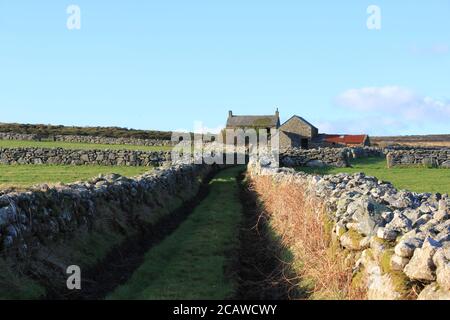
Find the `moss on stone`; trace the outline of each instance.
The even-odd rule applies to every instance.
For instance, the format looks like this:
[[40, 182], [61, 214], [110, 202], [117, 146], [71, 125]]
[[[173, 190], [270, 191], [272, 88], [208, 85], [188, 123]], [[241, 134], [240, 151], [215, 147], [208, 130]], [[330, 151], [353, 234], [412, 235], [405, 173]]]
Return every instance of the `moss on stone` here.
[[338, 234], [339, 238], [340, 237], [344, 234], [346, 233], [344, 232], [346, 232], [344, 228], [341, 228]]
[[375, 242], [381, 245], [383, 245], [387, 248], [391, 248], [395, 242], [394, 240], [393, 242], [377, 237], [378, 236], [374, 236], [373, 239]]
[[380, 259], [380, 265], [383, 273], [389, 275], [392, 281], [393, 286], [395, 291], [401, 295], [401, 299], [406, 299], [411, 295], [412, 291], [412, 287], [410, 279], [401, 271], [392, 270], [391, 265], [391, 257], [395, 254], [394, 249], [386, 249], [383, 253]]
[[380, 238], [376, 236], [375, 236], [371, 239], [374, 239], [372, 240], [380, 244], [384, 244], [386, 242], [385, 240]]
[[392, 280], [392, 282], [396, 291], [400, 294], [402, 299], [406, 299], [411, 296], [412, 292], [412, 287], [410, 279], [402, 272], [400, 271], [390, 271], [389, 274]]
[[344, 234], [348, 236], [351, 240], [353, 245], [356, 247], [358, 247], [360, 242], [364, 237], [359, 233], [356, 231], [351, 229], [345, 233]]
[[365, 250], [367, 256], [373, 260], [375, 260], [375, 256], [373, 250], [370, 248]]
[[384, 251], [380, 258], [380, 265], [382, 269], [383, 273], [389, 273], [392, 271], [391, 266], [391, 262], [390, 264], [391, 259], [394, 254], [394, 250], [392, 249], [388, 249]]

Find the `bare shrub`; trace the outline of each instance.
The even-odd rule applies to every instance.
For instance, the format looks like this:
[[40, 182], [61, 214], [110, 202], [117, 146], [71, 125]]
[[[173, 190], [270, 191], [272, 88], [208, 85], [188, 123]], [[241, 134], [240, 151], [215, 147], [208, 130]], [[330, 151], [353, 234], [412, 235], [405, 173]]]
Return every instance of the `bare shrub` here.
[[269, 177], [257, 177], [252, 182], [252, 188], [260, 198], [262, 207], [269, 220], [270, 225], [280, 238], [283, 245], [289, 249], [294, 257], [294, 261], [286, 262], [286, 266], [295, 270], [302, 286], [307, 286], [311, 299], [365, 299], [365, 293], [363, 289], [352, 285], [352, 268], [354, 260], [349, 252], [343, 251], [332, 237], [332, 224], [327, 215], [323, 203], [316, 198], [310, 195], [298, 184], [294, 182], [286, 182], [276, 183]]

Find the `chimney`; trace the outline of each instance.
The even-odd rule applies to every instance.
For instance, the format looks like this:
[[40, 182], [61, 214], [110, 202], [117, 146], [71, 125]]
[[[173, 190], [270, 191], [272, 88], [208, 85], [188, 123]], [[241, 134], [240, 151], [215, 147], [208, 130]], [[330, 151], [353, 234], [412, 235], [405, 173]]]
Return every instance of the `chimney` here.
[[233, 115], [232, 111], [230, 109], [229, 113], [229, 117], [232, 117]]

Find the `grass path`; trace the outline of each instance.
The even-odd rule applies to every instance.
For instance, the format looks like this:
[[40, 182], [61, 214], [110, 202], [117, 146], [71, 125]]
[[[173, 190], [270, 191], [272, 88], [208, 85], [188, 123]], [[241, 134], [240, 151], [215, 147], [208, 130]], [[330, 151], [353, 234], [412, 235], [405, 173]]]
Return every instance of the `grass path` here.
[[298, 170], [304, 171], [309, 173], [328, 174], [333, 174], [342, 172], [351, 173], [363, 172], [367, 175], [374, 176], [382, 180], [390, 182], [399, 189], [404, 189], [417, 192], [450, 193], [450, 169], [439, 169], [420, 167], [399, 167], [388, 169], [384, 158], [363, 158], [354, 160], [353, 159], [351, 168], [298, 168]]
[[59, 165], [0, 165], [0, 188], [14, 187], [23, 188], [37, 184], [46, 183], [50, 184], [59, 182], [68, 183], [77, 181], [90, 179], [100, 174], [106, 174], [115, 173], [130, 177], [138, 175], [151, 170], [151, 167], [109, 166], [101, 166], [97, 165], [83, 166]]
[[242, 214], [237, 177], [244, 168], [236, 167], [221, 171], [218, 175], [211, 180], [209, 195], [195, 209], [188, 218], [176, 231], [146, 254], [144, 262], [135, 272], [131, 278], [125, 285], [121, 286], [107, 297], [110, 299], [223, 299], [232, 297], [237, 291], [237, 282], [230, 272], [232, 267], [230, 257], [239, 248], [239, 228]]
[[0, 140], [0, 148], [23, 148], [27, 147], [46, 148], [60, 148], [78, 150], [91, 150], [95, 149], [100, 150], [128, 150], [151, 151], [169, 151], [173, 148], [169, 146], [150, 146], [128, 145], [103, 144], [85, 143], [80, 143], [45, 141], [34, 141], [12, 140]]

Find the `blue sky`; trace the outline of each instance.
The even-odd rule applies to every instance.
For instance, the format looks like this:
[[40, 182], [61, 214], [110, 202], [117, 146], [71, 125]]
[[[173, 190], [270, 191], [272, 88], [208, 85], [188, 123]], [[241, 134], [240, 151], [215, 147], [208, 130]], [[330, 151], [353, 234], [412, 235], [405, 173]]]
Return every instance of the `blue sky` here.
[[[224, 124], [229, 108], [237, 114], [272, 114], [278, 105], [283, 121], [295, 114], [302, 116], [327, 133], [368, 133], [372, 135], [450, 133], [450, 2], [446, 0], [412, 1], [367, 1], [359, 0], [271, 1], [257, 0], [197, 1], [167, 0], [163, 1], [49, 0], [0, 0], [0, 122], [44, 123], [72, 125], [112, 125], [135, 128], [168, 130], [181, 128], [192, 129], [195, 121], [202, 121], [206, 127], [216, 128]], [[366, 25], [368, 5], [379, 5], [382, 16], [382, 30], [369, 30]], [[73, 3], [81, 8], [81, 30], [68, 30], [66, 8]]]

